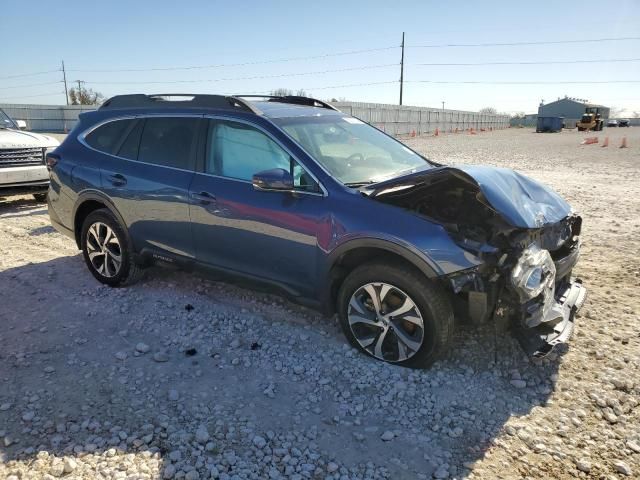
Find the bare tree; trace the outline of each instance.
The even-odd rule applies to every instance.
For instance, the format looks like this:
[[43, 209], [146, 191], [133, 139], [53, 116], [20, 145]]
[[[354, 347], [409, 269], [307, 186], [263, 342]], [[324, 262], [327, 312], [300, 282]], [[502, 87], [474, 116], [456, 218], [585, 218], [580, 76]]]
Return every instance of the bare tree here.
[[640, 118], [640, 112], [638, 111], [634, 111], [633, 114], [633, 118]]
[[497, 109], [493, 107], [485, 107], [481, 109], [480, 108], [479, 113], [484, 114], [489, 114], [493, 115], [497, 114]]
[[69, 91], [69, 97], [71, 105], [100, 105], [104, 101], [104, 97], [101, 93], [94, 91], [91, 89], [79, 89], [71, 88]]
[[277, 96], [309, 96], [309, 94], [303, 89], [298, 89], [294, 94], [294, 91], [290, 89], [284, 88], [279, 88], [272, 91], [271, 91], [270, 95]]

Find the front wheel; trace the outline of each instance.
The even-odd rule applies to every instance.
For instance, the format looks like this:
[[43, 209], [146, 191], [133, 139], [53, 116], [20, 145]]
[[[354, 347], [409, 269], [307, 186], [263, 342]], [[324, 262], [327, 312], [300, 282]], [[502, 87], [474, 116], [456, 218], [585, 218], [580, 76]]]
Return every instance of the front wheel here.
[[141, 276], [141, 267], [133, 261], [131, 248], [125, 231], [113, 214], [108, 209], [100, 209], [90, 213], [83, 223], [81, 234], [81, 244], [85, 263], [95, 278], [102, 283], [112, 286], [123, 286], [134, 282]]
[[426, 368], [448, 349], [453, 333], [453, 314], [449, 300], [443, 291], [412, 267], [383, 262], [373, 262], [359, 267], [352, 271], [343, 282], [338, 295], [338, 310], [341, 326], [350, 343], [360, 350], [380, 360], [414, 368]]
[[45, 192], [43, 193], [37, 193], [33, 194], [34, 199], [38, 202], [41, 203], [46, 203], [47, 201], [47, 193]]

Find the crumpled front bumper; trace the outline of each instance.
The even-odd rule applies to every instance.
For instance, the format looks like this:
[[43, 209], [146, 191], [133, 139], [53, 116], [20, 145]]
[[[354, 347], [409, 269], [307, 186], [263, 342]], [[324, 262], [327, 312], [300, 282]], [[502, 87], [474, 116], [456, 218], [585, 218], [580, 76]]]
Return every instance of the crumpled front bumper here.
[[529, 328], [520, 324], [513, 333], [527, 354], [537, 357], [541, 357], [550, 353], [556, 345], [567, 342], [573, 333], [575, 316], [585, 303], [587, 292], [580, 279], [573, 279], [557, 286], [553, 300], [554, 304], [550, 310], [553, 314], [551, 318], [534, 327]]

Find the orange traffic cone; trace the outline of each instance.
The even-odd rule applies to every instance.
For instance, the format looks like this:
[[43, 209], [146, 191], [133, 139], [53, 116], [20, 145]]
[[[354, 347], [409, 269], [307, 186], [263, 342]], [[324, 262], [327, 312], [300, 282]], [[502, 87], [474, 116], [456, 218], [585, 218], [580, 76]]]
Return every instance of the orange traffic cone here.
[[606, 136], [604, 141], [602, 145], [600, 146], [604, 147], [608, 147], [609, 145], [609, 138], [610, 137]]
[[627, 148], [627, 138], [628, 137], [624, 136], [621, 143], [620, 148]]
[[581, 143], [582, 145], [586, 145], [598, 143], [598, 137], [586, 137]]
[[439, 136], [439, 129], [437, 126], [435, 130], [434, 136]]

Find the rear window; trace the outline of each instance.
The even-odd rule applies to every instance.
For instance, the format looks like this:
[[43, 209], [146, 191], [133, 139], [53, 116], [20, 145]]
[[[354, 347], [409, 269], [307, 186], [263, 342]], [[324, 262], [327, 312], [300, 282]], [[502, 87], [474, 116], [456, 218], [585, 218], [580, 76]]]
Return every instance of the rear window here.
[[199, 122], [198, 118], [165, 117], [167, 118], [148, 118], [145, 122], [139, 147], [138, 160], [147, 163], [191, 170], [193, 169], [195, 156], [196, 133]]
[[89, 133], [85, 138], [86, 143], [93, 148], [105, 153], [112, 154], [119, 144], [123, 136], [134, 121], [133, 119], [125, 119], [109, 122], [100, 126]]

